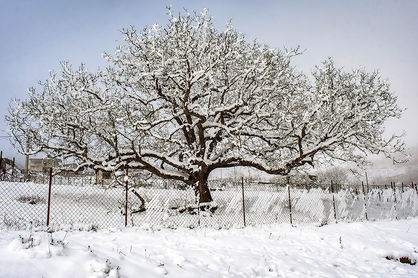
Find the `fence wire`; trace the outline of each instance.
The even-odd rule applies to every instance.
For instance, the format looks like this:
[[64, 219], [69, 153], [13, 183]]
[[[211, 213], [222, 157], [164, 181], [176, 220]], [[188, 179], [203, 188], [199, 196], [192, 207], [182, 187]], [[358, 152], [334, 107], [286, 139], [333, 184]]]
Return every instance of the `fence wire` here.
[[418, 193], [416, 184], [383, 186], [319, 186], [308, 188], [295, 185], [284, 185], [248, 180], [210, 180], [209, 187], [213, 201], [209, 207], [200, 207], [195, 189], [170, 181], [156, 179], [152, 180], [128, 179], [127, 186], [124, 182], [111, 184], [104, 182], [97, 183], [95, 176], [75, 177], [54, 175], [51, 180], [51, 191], [49, 191], [49, 175], [33, 175], [31, 182], [11, 181], [0, 181], [0, 229], [26, 229], [30, 227], [39, 227], [79, 229], [116, 228], [127, 226], [167, 227], [171, 228], [184, 227], [194, 228], [201, 227], [226, 228], [278, 223], [290, 223], [294, 225], [309, 223], [324, 225], [331, 222], [389, 219], [401, 219], [418, 216]]

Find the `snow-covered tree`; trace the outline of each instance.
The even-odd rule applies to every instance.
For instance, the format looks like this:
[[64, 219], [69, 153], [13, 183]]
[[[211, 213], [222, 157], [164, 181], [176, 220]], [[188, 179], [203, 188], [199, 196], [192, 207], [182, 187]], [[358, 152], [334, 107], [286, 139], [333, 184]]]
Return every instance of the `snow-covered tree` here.
[[252, 167], [269, 174], [286, 175], [294, 169], [310, 165], [338, 160], [362, 163], [367, 153], [383, 153], [389, 156], [394, 152], [402, 150], [403, 146], [396, 136], [385, 140], [383, 136], [384, 122], [390, 118], [398, 118], [401, 112], [387, 82], [376, 72], [369, 73], [362, 70], [346, 72], [335, 66], [332, 60], [328, 59], [308, 76], [296, 71], [291, 64], [292, 57], [299, 54], [298, 49], [277, 50], [254, 42], [249, 42], [228, 23], [223, 32], [217, 31], [206, 12], [174, 16], [169, 9], [169, 23], [165, 26], [157, 25], [138, 31], [132, 27], [124, 30], [124, 43], [112, 54], [103, 54], [109, 63], [107, 70], [89, 73], [84, 65], [75, 71], [68, 63], [62, 63], [61, 73], [51, 73], [51, 78], [38, 87], [29, 89], [29, 99], [13, 103], [7, 118], [15, 147], [25, 154], [28, 139], [31, 153], [44, 152], [53, 157], [68, 157], [78, 161], [78, 170], [88, 167], [98, 170], [113, 171], [126, 168], [145, 170], [159, 177], [181, 181], [198, 189], [201, 203], [213, 200], [206, 184], [209, 175], [214, 169], [241, 166]]

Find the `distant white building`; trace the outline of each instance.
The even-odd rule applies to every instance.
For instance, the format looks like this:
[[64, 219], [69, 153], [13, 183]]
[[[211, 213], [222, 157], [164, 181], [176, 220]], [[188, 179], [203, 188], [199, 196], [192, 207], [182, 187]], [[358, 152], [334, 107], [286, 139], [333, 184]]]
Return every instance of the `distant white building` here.
[[42, 158], [31, 158], [29, 161], [29, 169], [30, 171], [45, 172], [49, 170], [50, 168], [54, 168], [59, 166], [61, 165], [61, 161], [60, 159]]

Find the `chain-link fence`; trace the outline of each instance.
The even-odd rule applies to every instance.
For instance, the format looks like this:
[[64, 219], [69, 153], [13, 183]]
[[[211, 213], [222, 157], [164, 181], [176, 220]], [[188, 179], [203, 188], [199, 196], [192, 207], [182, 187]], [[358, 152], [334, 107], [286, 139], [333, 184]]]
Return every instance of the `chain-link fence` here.
[[74, 177], [57, 175], [50, 178], [48, 174], [33, 176], [32, 182], [22, 182], [0, 181], [0, 229], [24, 229], [30, 226], [57, 228], [86, 229], [124, 227], [122, 226], [183, 227], [203, 227], [226, 228], [237, 226], [279, 223], [290, 223], [294, 224], [311, 223], [322, 225], [330, 222], [387, 219], [401, 219], [418, 215], [418, 193], [416, 184], [405, 185], [361, 186], [324, 185], [309, 188], [292, 185], [285, 186], [277, 184], [246, 179], [214, 180], [208, 181], [213, 201], [210, 205], [200, 206], [194, 189], [175, 182], [156, 179], [143, 181], [132, 177], [114, 184], [96, 180], [95, 176]]

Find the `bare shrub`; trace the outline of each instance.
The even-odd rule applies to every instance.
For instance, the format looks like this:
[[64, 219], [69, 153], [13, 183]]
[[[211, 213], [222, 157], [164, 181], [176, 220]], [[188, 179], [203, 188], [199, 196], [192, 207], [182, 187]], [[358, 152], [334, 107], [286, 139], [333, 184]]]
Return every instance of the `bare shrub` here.
[[29, 195], [27, 196], [20, 196], [18, 199], [19, 202], [23, 203], [27, 203], [32, 205], [45, 203], [45, 199], [42, 197], [35, 195]]

